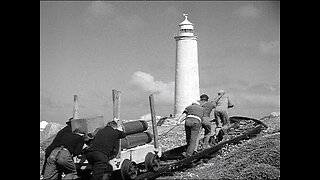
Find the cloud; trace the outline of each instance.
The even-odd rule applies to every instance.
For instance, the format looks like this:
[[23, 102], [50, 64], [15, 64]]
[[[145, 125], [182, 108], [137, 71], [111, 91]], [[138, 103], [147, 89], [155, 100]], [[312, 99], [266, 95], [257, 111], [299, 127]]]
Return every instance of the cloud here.
[[144, 72], [138, 71], [131, 76], [131, 83], [136, 86], [141, 90], [145, 92], [154, 93], [155, 95], [155, 100], [159, 103], [173, 103], [174, 93], [174, 81], [166, 83], [165, 83], [161, 81], [156, 81], [152, 75]]
[[244, 5], [239, 8], [235, 10], [235, 14], [240, 17], [247, 18], [255, 18], [259, 16], [259, 10], [252, 4], [246, 4], [248, 5]]
[[269, 54], [276, 55], [280, 53], [280, 41], [276, 40], [268, 42], [262, 41], [260, 42], [258, 46], [259, 50], [260, 53], [265, 54]]
[[40, 131], [42, 129], [43, 130], [46, 126], [48, 123], [47, 121], [41, 121], [40, 124]]

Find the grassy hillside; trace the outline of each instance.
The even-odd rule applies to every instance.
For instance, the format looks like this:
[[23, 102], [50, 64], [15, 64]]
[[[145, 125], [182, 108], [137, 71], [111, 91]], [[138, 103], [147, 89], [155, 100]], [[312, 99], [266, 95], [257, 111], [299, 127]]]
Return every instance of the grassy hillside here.
[[280, 116], [275, 116], [270, 115], [260, 119], [268, 125], [268, 129], [264, 131], [255, 138], [253, 139], [242, 141], [242, 143], [237, 145], [229, 145], [222, 149], [217, 153], [215, 158], [210, 159], [207, 163], [201, 164], [193, 168], [181, 172], [177, 172], [170, 176], [164, 176], [157, 179], [231, 179], [280, 179]]
[[[217, 153], [216, 157], [209, 160], [208, 163], [201, 164], [195, 167], [182, 172], [177, 172], [170, 176], [163, 176], [156, 179], [240, 179], [280, 179], [280, 115], [270, 115], [259, 119], [262, 121], [268, 126], [268, 129], [259, 134], [255, 139], [245, 140], [240, 144], [234, 145], [229, 145], [222, 149]], [[185, 144], [185, 137], [184, 126], [179, 126], [166, 135], [159, 138], [159, 144], [163, 151], [165, 151]], [[52, 136], [40, 144], [40, 172], [44, 158], [43, 155], [44, 155], [43, 151], [52, 141], [55, 136]], [[171, 127], [159, 127], [159, 135], [165, 132]]]

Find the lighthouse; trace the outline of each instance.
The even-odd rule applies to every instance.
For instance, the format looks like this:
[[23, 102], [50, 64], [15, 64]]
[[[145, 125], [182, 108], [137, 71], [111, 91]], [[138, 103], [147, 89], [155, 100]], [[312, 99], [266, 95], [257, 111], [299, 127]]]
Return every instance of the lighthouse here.
[[188, 19], [188, 14], [183, 14], [185, 19], [179, 24], [179, 30], [178, 34], [174, 38], [176, 41], [176, 51], [175, 74], [175, 83], [174, 106], [174, 114], [176, 117], [180, 115], [187, 106], [191, 105], [191, 103], [199, 99], [199, 80], [198, 61], [197, 36], [194, 35], [194, 30], [193, 25]]

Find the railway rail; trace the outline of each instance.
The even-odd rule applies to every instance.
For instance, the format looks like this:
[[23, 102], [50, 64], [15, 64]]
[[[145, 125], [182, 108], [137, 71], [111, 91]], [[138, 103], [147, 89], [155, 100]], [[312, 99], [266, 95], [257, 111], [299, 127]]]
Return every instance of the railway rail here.
[[163, 152], [161, 158], [159, 158], [160, 162], [159, 168], [154, 172], [148, 172], [142, 173], [135, 177], [134, 180], [139, 180], [143, 179], [144, 180], [155, 179], [160, 176], [164, 174], [172, 173], [192, 166], [187, 166], [194, 162], [198, 162], [204, 159], [212, 158], [217, 152], [228, 144], [240, 143], [239, 141], [252, 138], [262, 131], [262, 130], [267, 128], [267, 126], [259, 120], [252, 118], [240, 116], [231, 116], [230, 119], [231, 124], [224, 132], [223, 139], [218, 143], [210, 147], [211, 148], [204, 149], [192, 156], [185, 158], [180, 154], [186, 150], [186, 145], [182, 146]]
[[[200, 150], [200, 151], [192, 156], [188, 157], [184, 157], [181, 153], [186, 151], [187, 145], [183, 145], [163, 152], [162, 153], [161, 157], [154, 156], [154, 154], [150, 154], [150, 156], [146, 156], [145, 163], [139, 164], [134, 164], [132, 167], [129, 163], [125, 168], [123, 168], [119, 171], [113, 171], [112, 179], [139, 180], [152, 180], [164, 175], [172, 174], [177, 171], [194, 167], [189, 164], [194, 164], [198, 165], [214, 157], [216, 153], [224, 147], [229, 144], [234, 144], [239, 143], [243, 140], [248, 139], [254, 137], [267, 127], [264, 123], [256, 119], [248, 117], [240, 116], [230, 116], [230, 126], [224, 130], [225, 134], [223, 135], [223, 139], [220, 139], [220, 142], [212, 144], [210, 148]], [[88, 170], [86, 175], [82, 176], [81, 180], [86, 180], [89, 178]], [[123, 170], [125, 170], [127, 175], [125, 178], [123, 175]]]

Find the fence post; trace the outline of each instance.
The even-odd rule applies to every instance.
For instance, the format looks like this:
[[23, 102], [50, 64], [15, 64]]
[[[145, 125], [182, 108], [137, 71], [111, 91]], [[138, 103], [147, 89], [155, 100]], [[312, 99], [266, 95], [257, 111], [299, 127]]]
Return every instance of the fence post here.
[[[113, 120], [118, 123], [117, 124], [122, 126], [123, 128], [122, 121], [120, 118], [120, 98], [121, 92], [114, 89], [112, 91], [113, 110]], [[121, 159], [121, 138], [119, 141], [119, 145], [118, 152], [116, 157], [117, 159]], [[119, 163], [118, 166], [120, 163], [119, 161]]]
[[158, 140], [158, 135], [156, 123], [156, 117], [154, 105], [154, 97], [152, 93], [149, 97], [150, 110], [151, 114], [152, 125], [154, 137], [154, 147], [156, 150], [157, 152], [159, 147]]
[[76, 95], [74, 95], [74, 99], [73, 110], [73, 119], [78, 119], [79, 117], [79, 111], [78, 100], [78, 96]]

